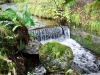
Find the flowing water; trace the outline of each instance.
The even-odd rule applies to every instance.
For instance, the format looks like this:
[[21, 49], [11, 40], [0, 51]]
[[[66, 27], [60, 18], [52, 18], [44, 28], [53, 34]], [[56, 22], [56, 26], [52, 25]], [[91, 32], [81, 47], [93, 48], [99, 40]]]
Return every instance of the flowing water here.
[[6, 4], [1, 4], [0, 7], [2, 7], [2, 10], [6, 10], [7, 8], [11, 8], [16, 9], [16, 6], [18, 6], [13, 3], [4, 3]]
[[[35, 38], [41, 42], [43, 44], [47, 42], [49, 42], [55, 40], [65, 45], [66, 45], [70, 46], [73, 51], [74, 56], [74, 60], [72, 66], [73, 69], [77, 70], [82, 73], [86, 75], [90, 74], [91, 75], [100, 75], [99, 73], [100, 69], [100, 59], [98, 58], [89, 51], [84, 48], [74, 40], [71, 38], [70, 37], [70, 30], [66, 27], [65, 26], [59, 27], [58, 26], [56, 27], [46, 28], [34, 30], [33, 29], [32, 33], [33, 31], [36, 36]], [[34, 75], [44, 75], [42, 74], [46, 73], [46, 71], [44, 67], [40, 64], [38, 64], [35, 68], [34, 70], [33, 68], [33, 72], [37, 74]], [[34, 20], [36, 24], [36, 27], [30, 27], [30, 30], [35, 28], [42, 27], [48, 24], [44, 23], [46, 22], [37, 21], [39, 20], [35, 19]], [[6, 4], [0, 5], [1, 6], [4, 11], [5, 9], [10, 7], [11, 8], [16, 9], [16, 5], [11, 3], [12, 4]], [[51, 20], [49, 23], [50, 24], [52, 24]], [[55, 24], [54, 21], [53, 23]]]
[[70, 46], [73, 52], [74, 56], [73, 64], [72, 64], [71, 68], [76, 70], [82, 73], [82, 74], [86, 74], [97, 73], [100, 71], [100, 62], [99, 58], [98, 58], [95, 56], [89, 51], [84, 48], [74, 40], [71, 38], [70, 37], [70, 31], [68, 27], [64, 26], [54, 26], [56, 27], [46, 28], [34, 30], [33, 31], [36, 36], [34, 37], [41, 42], [43, 44], [47, 42], [53, 41], [57, 41], [65, 45], [66, 45]]

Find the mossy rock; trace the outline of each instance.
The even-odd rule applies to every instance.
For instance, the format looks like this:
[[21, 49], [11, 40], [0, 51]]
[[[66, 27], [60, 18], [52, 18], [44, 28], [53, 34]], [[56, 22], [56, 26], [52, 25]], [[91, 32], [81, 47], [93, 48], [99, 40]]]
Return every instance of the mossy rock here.
[[46, 69], [48, 72], [64, 72], [69, 69], [73, 60], [73, 53], [70, 47], [65, 45], [63, 45], [57, 42], [53, 41], [54, 42], [49, 42], [41, 46], [40, 50], [39, 51], [39, 57], [40, 61]]

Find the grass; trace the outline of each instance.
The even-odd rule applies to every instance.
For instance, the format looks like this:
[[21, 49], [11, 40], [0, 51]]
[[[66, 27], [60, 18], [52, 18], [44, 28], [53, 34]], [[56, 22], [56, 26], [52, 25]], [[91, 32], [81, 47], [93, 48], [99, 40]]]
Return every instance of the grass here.
[[[32, 14], [36, 16], [38, 16], [44, 18], [51, 18], [57, 20], [59, 18], [58, 22], [60, 19], [61, 21], [63, 17], [64, 19], [65, 17], [66, 21], [74, 22], [78, 28], [81, 24], [81, 29], [85, 30], [85, 31], [93, 33], [95, 35], [100, 36], [100, 14], [99, 16], [100, 12], [100, 2], [96, 0], [96, 1], [89, 2], [85, 2], [85, 3], [81, 1], [81, 3], [79, 0], [75, 1], [77, 0], [71, 0], [73, 1], [66, 3], [67, 2], [63, 2], [66, 0], [61, 1], [57, 0], [59, 1], [55, 0], [56, 2], [49, 0], [33, 0], [35, 1], [30, 0], [29, 2], [28, 0], [28, 9], [29, 7], [28, 11]], [[23, 7], [24, 4], [22, 3], [20, 3], [18, 8], [21, 7]], [[91, 0], [87, 0], [89, 1]], [[21, 10], [20, 8], [19, 10]]]
[[[59, 21], [63, 19], [61, 18], [67, 17], [65, 18], [67, 22], [72, 23], [73, 23], [70, 27], [78, 28], [89, 33], [90, 34], [96, 35], [96, 36], [100, 37], [100, 14], [99, 16], [100, 12], [100, 1], [96, 0], [91, 1], [89, 0], [88, 0], [85, 2], [77, 0], [74, 0], [70, 2], [64, 4], [64, 5], [63, 7], [64, 0], [62, 0], [62, 2], [56, 0], [54, 0], [58, 2], [55, 2], [51, 0], [33, 0], [35, 1], [30, 0], [28, 3], [28, 9], [29, 7], [28, 11], [32, 14], [36, 16], [38, 16], [44, 18], [51, 18]], [[89, 48], [90, 46], [90, 49], [96, 51], [98, 54], [99, 52], [99, 45], [94, 43], [90, 43], [92, 42], [86, 39], [81, 39], [79, 40], [84, 40], [86, 41], [80, 41], [81, 45], [82, 43], [83, 42], [83, 45]], [[23, 6], [25, 4], [21, 3], [20, 3], [18, 8]], [[95, 49], [91, 47], [96, 46], [96, 48]], [[89, 38], [88, 34], [87, 37]]]
[[[30, 13], [36, 16], [38, 16], [43, 18], [47, 17], [45, 18], [51, 18], [57, 20], [55, 19], [60, 18], [60, 20], [64, 17], [66, 17], [66, 19], [69, 23], [73, 23], [70, 27], [78, 28], [89, 33], [90, 34], [92, 34], [100, 37], [100, 14], [99, 16], [100, 12], [100, 2], [97, 0], [93, 1], [87, 0], [89, 1], [84, 3], [82, 0], [81, 2], [78, 0], [76, 2], [76, 0], [66, 3], [64, 7], [63, 8], [64, 11], [61, 10], [59, 13], [58, 9], [59, 11], [62, 7], [63, 1], [59, 3], [59, 0], [58, 3], [57, 1], [58, 5], [54, 3], [54, 2], [50, 0], [48, 1], [46, 0], [45, 1], [43, 0], [40, 1], [36, 0], [34, 1], [29, 1], [30, 3], [32, 2], [36, 4], [31, 5], [33, 4], [28, 4], [30, 10], [28, 10]], [[91, 48], [89, 49], [97, 52], [95, 53], [100, 53], [99, 50], [100, 49], [98, 44], [93, 43], [92, 44], [90, 40], [84, 39], [80, 39], [74, 38], [76, 39], [84, 46], [88, 48]], [[87, 38], [90, 38], [89, 34], [88, 36], [87, 34]], [[96, 46], [96, 48], [93, 47]], [[52, 2], [48, 2], [50, 1], [51, 1]], [[82, 40], [84, 41], [81, 41]]]

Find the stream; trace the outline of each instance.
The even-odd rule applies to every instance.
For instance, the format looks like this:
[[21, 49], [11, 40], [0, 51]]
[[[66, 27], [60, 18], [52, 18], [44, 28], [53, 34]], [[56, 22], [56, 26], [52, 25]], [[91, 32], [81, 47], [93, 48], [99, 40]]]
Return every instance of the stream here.
[[[94, 55], [88, 50], [84, 48], [78, 43], [70, 37], [70, 31], [68, 27], [66, 26], [58, 26], [46, 28], [42, 28], [41, 30], [41, 26], [42, 27], [49, 25], [55, 24], [54, 21], [49, 22], [49, 23], [46, 21], [35, 18], [34, 17], [34, 21], [36, 25], [34, 26], [36, 27], [31, 27], [29, 28], [29, 32], [31, 32], [35, 34], [35, 38], [41, 42], [42, 44], [52, 41], [57, 41], [61, 43], [62, 44], [70, 46], [73, 52], [74, 56], [74, 58], [71, 68], [76, 70], [80, 72], [85, 75], [100, 75], [100, 74], [92, 74], [95, 73], [99, 73], [100, 71], [100, 58], [98, 58]], [[37, 67], [36, 65], [32, 71], [32, 73], [35, 73], [35, 75], [42, 75], [46, 73], [46, 71], [44, 67], [39, 63], [38, 62]], [[4, 10], [9, 7], [13, 7], [14, 9], [16, 8], [13, 4], [9, 5], [11, 4], [5, 4], [1, 6], [1, 8], [2, 6]], [[61, 75], [60, 73], [59, 75]]]
[[[33, 30], [30, 31], [33, 32], [35, 36], [35, 38], [43, 44], [48, 43], [46, 42], [57, 41], [60, 43], [71, 47], [72, 50], [74, 55], [74, 59], [71, 67], [72, 69], [76, 70], [84, 75], [100, 75], [98, 74], [100, 71], [100, 58], [97, 57], [88, 50], [83, 47], [78, 43], [70, 37], [70, 31], [68, 27], [66, 26], [56, 26], [52, 27], [46, 27], [42, 28], [40, 27], [39, 29], [39, 27], [35, 29], [34, 28], [33, 26]], [[43, 74], [47, 72], [46, 71], [42, 66], [42, 65], [38, 66], [35, 68], [40, 70], [39, 71], [43, 73]], [[36, 20], [37, 22], [35, 23], [39, 23], [41, 26], [41, 24], [45, 26], [47, 25], [44, 25], [48, 22], [46, 21]], [[52, 24], [52, 20], [51, 22], [50, 26]], [[56, 75], [58, 75], [57, 73]], [[61, 73], [60, 75], [62, 75]]]

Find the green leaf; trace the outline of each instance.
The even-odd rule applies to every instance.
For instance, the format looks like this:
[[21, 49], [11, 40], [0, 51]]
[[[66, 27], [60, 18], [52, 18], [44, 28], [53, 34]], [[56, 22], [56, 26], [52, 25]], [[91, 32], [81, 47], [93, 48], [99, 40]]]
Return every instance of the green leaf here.
[[17, 29], [15, 28], [22, 27], [21, 25], [17, 25], [12, 29], [13, 32]]
[[16, 15], [17, 10], [16, 12], [14, 9], [10, 8], [9, 8], [4, 11], [7, 11]]

